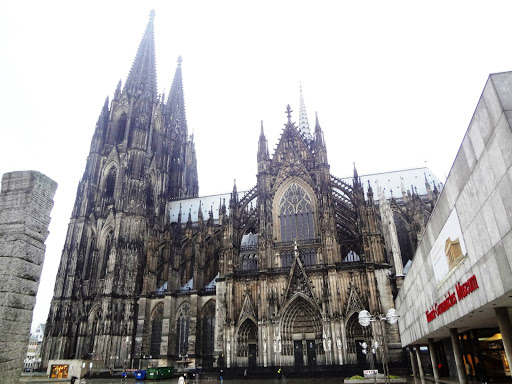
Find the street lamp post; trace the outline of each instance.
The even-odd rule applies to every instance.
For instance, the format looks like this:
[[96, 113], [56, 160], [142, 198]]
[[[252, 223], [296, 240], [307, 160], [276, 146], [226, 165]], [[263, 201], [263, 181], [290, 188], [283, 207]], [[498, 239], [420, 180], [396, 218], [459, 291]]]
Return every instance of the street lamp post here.
[[[391, 324], [395, 324], [399, 319], [400, 317], [395, 309], [392, 308], [387, 311], [386, 315], [381, 314], [375, 315], [371, 315], [369, 311], [365, 310], [359, 312], [358, 319], [360, 325], [365, 327], [369, 326], [371, 322], [377, 321], [382, 322], [387, 322]], [[383, 359], [383, 367], [385, 378], [385, 382], [388, 383], [389, 370], [388, 367], [388, 357], [387, 342], [386, 337], [385, 324], [381, 323], [382, 333]]]

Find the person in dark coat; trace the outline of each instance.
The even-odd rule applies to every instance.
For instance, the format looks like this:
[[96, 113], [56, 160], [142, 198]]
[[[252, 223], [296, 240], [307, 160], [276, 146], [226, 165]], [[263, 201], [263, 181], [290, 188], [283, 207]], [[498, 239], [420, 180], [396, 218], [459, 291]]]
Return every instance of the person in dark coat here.
[[475, 372], [477, 376], [479, 381], [481, 384], [485, 384], [487, 381], [486, 373], [486, 369], [484, 365], [477, 359], [476, 358], [476, 363]]

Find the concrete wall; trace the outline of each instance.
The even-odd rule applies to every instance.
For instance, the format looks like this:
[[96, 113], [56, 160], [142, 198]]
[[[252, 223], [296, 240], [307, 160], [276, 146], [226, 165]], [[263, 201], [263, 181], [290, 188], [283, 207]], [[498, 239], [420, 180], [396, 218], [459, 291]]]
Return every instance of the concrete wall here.
[[[403, 346], [420, 341], [425, 342], [425, 337], [447, 337], [447, 327], [479, 327], [487, 320], [483, 317], [478, 322], [477, 308], [481, 308], [512, 290], [512, 237], [511, 233], [512, 219], [512, 135], [510, 122], [512, 117], [512, 72], [490, 75], [445, 185], [414, 258], [412, 265], [396, 300], [396, 306], [401, 316], [399, 324]], [[429, 253], [454, 206], [457, 212], [467, 249], [467, 258], [437, 285]], [[464, 282], [473, 275], [477, 277], [479, 288], [428, 324], [425, 313], [435, 302], [440, 303], [448, 291], [453, 293], [457, 282]], [[492, 308], [486, 308], [487, 313], [483, 312], [480, 316], [495, 314]], [[461, 318], [473, 312], [477, 313], [467, 316], [462, 323]]]
[[3, 174], [0, 195], [0, 327], [1, 331], [0, 344], [0, 370], [3, 383], [17, 383], [21, 372], [29, 338], [32, 314], [45, 252], [44, 242], [49, 234], [48, 227], [50, 220], [50, 213], [53, 206], [53, 198], [58, 184], [41, 173], [33, 171], [22, 171]]

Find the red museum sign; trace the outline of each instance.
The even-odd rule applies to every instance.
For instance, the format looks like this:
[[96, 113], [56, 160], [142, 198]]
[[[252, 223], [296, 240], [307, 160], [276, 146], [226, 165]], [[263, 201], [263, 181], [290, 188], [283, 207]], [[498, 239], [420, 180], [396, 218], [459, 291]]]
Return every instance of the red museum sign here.
[[432, 307], [430, 311], [426, 311], [426, 316], [429, 323], [437, 317], [449, 309], [453, 306], [457, 304], [457, 302], [463, 299], [475, 290], [479, 288], [477, 280], [475, 275], [473, 275], [465, 282], [461, 284], [456, 282], [455, 288], [456, 292], [451, 293], [448, 291], [445, 295], [445, 299], [440, 303], [435, 303]]

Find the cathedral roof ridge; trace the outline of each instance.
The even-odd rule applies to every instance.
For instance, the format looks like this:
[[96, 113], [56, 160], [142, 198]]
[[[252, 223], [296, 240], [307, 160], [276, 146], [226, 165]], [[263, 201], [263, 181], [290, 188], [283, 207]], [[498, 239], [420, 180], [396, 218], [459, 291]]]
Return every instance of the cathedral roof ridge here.
[[[422, 167], [418, 168], [414, 168], [378, 173], [359, 175], [364, 189], [367, 189], [366, 183], [370, 181], [372, 185], [378, 184], [380, 186], [385, 190], [385, 194], [387, 198], [391, 197], [391, 191], [396, 192], [397, 197], [402, 194], [402, 184], [408, 185], [412, 185], [417, 188], [417, 192], [420, 196], [427, 195], [427, 191], [424, 179], [424, 174], [425, 170], [428, 171], [429, 178], [433, 180], [435, 184], [439, 184], [439, 180], [433, 172], [427, 167]], [[342, 181], [350, 183], [353, 177], [342, 177]]]
[[[223, 193], [182, 199], [177, 199], [169, 201], [169, 211], [171, 222], [177, 222], [179, 211], [181, 206], [184, 211], [188, 208], [191, 213], [191, 218], [192, 222], [198, 222], [198, 204], [201, 203], [201, 209], [204, 210], [209, 211], [213, 205], [214, 208], [212, 213], [215, 220], [219, 218], [219, 210], [218, 206], [219, 200], [225, 199], [227, 202], [231, 198], [232, 192]], [[238, 200], [242, 199], [248, 191], [244, 190], [245, 191], [237, 191]]]
[[432, 172], [427, 166], [423, 167], [408, 168], [404, 169], [396, 170], [382, 172], [378, 172], [361, 175], [360, 174], [361, 177], [366, 176], [366, 177], [370, 176], [386, 174], [397, 173], [409, 171], [424, 170], [426, 169]]

